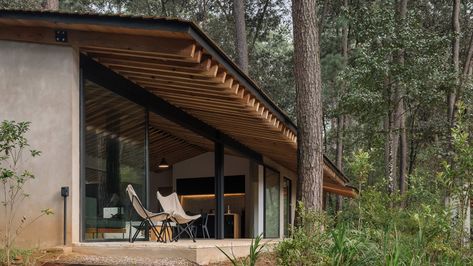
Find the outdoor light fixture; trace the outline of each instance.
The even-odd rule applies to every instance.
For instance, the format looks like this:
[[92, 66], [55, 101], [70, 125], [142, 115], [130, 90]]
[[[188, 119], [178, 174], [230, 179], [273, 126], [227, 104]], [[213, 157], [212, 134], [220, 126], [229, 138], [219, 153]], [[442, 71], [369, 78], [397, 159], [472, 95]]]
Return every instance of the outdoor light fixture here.
[[164, 169], [168, 168], [171, 166], [166, 162], [165, 158], [163, 158], [158, 166], [159, 168]]

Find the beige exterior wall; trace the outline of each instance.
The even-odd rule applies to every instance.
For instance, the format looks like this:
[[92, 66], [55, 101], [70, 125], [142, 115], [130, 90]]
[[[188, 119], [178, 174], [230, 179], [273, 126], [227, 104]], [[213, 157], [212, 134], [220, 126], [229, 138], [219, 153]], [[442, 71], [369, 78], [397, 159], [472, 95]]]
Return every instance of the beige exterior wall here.
[[[63, 200], [60, 194], [60, 187], [69, 186], [71, 190], [68, 202], [68, 241], [78, 241], [79, 235], [79, 95], [79, 60], [77, 51], [70, 47], [0, 41], [0, 120], [32, 121], [28, 136], [32, 148], [42, 151], [42, 156], [28, 161], [24, 165], [36, 175], [36, 179], [31, 181], [24, 189], [31, 194], [19, 210], [19, 216], [25, 216], [31, 219], [39, 214], [41, 209], [50, 208], [56, 213], [51, 216], [43, 217], [26, 229], [18, 240], [17, 245], [32, 247], [48, 247], [62, 244], [63, 212]], [[3, 218], [0, 214], [0, 224]]]

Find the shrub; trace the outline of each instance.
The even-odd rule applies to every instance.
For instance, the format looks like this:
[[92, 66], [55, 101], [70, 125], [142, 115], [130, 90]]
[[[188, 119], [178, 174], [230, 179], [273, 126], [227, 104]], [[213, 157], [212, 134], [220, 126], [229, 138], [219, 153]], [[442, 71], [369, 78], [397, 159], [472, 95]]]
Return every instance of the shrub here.
[[4, 222], [1, 240], [5, 254], [4, 259], [7, 265], [10, 265], [11, 253], [16, 239], [24, 229], [44, 215], [48, 215], [52, 214], [52, 210], [48, 209], [41, 210], [36, 217], [31, 219], [25, 216], [18, 217], [17, 212], [19, 207], [29, 195], [24, 190], [24, 185], [36, 177], [31, 171], [20, 168], [22, 163], [27, 158], [24, 158], [26, 152], [31, 157], [38, 157], [42, 152], [33, 149], [29, 149], [29, 145], [25, 135], [31, 123], [27, 122], [3, 121], [0, 125], [0, 181], [2, 189], [2, 214]]
[[321, 229], [329, 226], [327, 217], [322, 214], [311, 212], [306, 210], [302, 203], [299, 203], [297, 213], [299, 213], [299, 226], [295, 227], [291, 230], [291, 238], [288, 238], [281, 242], [276, 248], [277, 262], [282, 265], [325, 265], [330, 261], [329, 252], [329, 236]]

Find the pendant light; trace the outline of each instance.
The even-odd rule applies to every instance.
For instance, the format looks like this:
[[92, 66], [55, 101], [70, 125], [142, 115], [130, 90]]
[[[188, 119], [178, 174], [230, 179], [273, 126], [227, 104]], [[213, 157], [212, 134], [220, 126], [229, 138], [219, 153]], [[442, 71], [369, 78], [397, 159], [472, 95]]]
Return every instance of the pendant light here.
[[170, 167], [170, 166], [166, 161], [164, 157], [159, 164], [158, 167], [161, 169], [165, 169]]

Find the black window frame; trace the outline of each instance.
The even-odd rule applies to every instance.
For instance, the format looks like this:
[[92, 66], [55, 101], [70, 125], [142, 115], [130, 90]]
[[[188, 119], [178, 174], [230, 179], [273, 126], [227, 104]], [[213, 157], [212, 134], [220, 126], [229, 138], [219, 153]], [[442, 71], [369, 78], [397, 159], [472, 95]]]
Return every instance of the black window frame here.
[[[98, 82], [92, 79], [87, 79], [90, 72], [87, 67], [80, 64], [79, 83], [79, 101], [80, 112], [79, 116], [80, 136], [80, 154], [79, 158], [80, 164], [80, 187], [79, 192], [80, 196], [79, 203], [79, 214], [80, 218], [79, 229], [79, 241], [87, 243], [102, 242], [125, 242], [130, 241], [126, 238], [122, 239], [86, 239], [86, 233], [85, 226], [86, 222], [85, 211], [85, 193], [86, 189], [85, 174], [86, 170], [85, 159], [86, 152], [85, 145], [85, 136], [86, 134], [85, 129], [86, 125], [85, 120], [85, 81], [89, 80], [117, 95], [127, 100], [144, 108], [145, 112], [145, 155], [145, 178], [144, 187], [145, 197], [142, 202], [145, 208], [148, 208], [150, 196], [148, 192], [149, 184], [149, 138], [149, 109], [146, 107], [121, 94], [115, 93], [117, 88], [113, 88], [113, 81], [109, 80], [105, 82]], [[138, 239], [135, 241], [149, 241], [149, 237], [148, 230], [146, 230], [144, 239]]]

